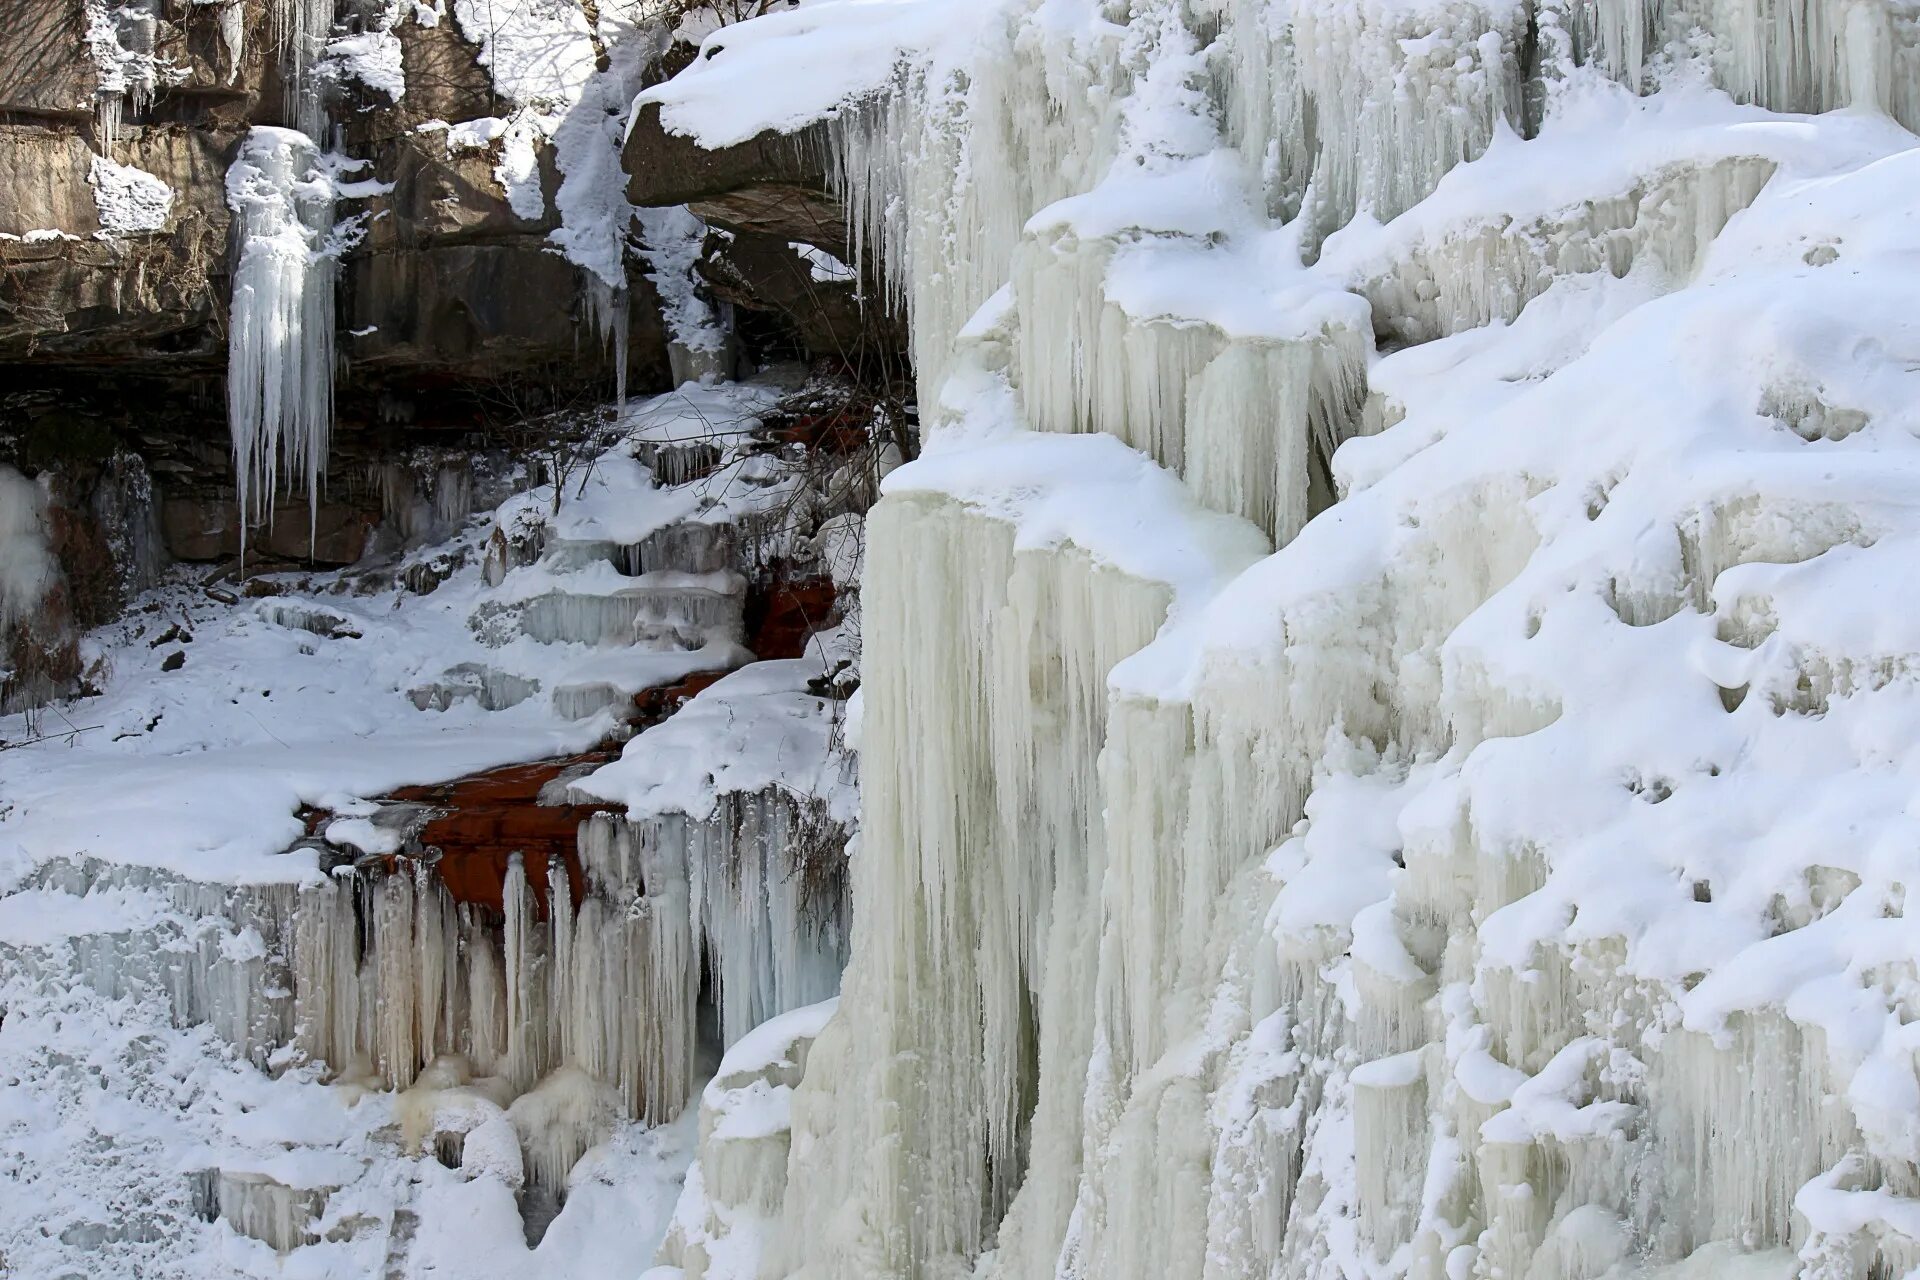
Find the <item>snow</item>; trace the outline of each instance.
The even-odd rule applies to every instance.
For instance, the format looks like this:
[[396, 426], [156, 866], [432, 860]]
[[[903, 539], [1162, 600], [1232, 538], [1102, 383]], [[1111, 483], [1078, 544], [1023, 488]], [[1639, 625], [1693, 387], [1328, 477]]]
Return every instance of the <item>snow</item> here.
[[756, 1280], [777, 1237], [780, 1190], [784, 1187], [792, 1121], [793, 1087], [803, 1072], [813, 1043], [825, 1030], [839, 1002], [830, 999], [771, 1018], [729, 1049], [701, 1096], [698, 1159], [689, 1172], [661, 1253], [662, 1267], [644, 1274], [651, 1280], [676, 1280], [690, 1271], [717, 1280]]
[[962, 43], [977, 15], [989, 17], [994, 5], [953, 7], [930, 0], [816, 0], [793, 8], [777, 9], [748, 23], [724, 26], [705, 35], [693, 64], [678, 77], [642, 92], [633, 106], [661, 103], [661, 123], [668, 131], [693, 136], [709, 149], [733, 145], [768, 130], [789, 134], [888, 86], [903, 63], [935, 46]]
[[540, 145], [551, 144], [561, 179], [554, 201], [561, 224], [549, 236], [560, 252], [586, 272], [588, 295], [603, 298], [593, 309], [599, 335], [613, 343], [620, 381], [624, 388], [625, 330], [609, 321], [625, 314], [626, 247], [634, 213], [627, 201], [619, 151], [631, 98], [661, 49], [664, 32], [644, 2], [587, 6], [572, 0], [453, 0], [452, 13], [462, 35], [477, 48], [498, 97], [517, 108], [508, 118], [457, 125], [449, 135], [449, 146], [473, 146], [500, 140], [501, 158], [496, 173], [517, 216], [534, 221], [546, 215], [546, 199], [540, 185], [537, 155]]
[[[1909, 6], [819, 0], [704, 34], [702, 56], [639, 100], [711, 146], [824, 122], [858, 272], [908, 314], [925, 448], [898, 468], [858, 555], [860, 694], [843, 710], [812, 683], [852, 655], [851, 628], [820, 637], [805, 660], [749, 664], [571, 786], [625, 809], [595, 818], [576, 916], [564, 872], [513, 863], [496, 934], [468, 934], [414, 879], [319, 878], [300, 803], [331, 808], [328, 836], [361, 849], [389, 839], [360, 800], [400, 781], [595, 740], [557, 695], [736, 658], [739, 580], [712, 561], [717, 527], [739, 534], [798, 498], [795, 477], [741, 431], [770, 390], [691, 382], [618, 415], [591, 467], [512, 501], [460, 544], [484, 559], [399, 609], [318, 583], [257, 610], [215, 610], [181, 583], [153, 599], [192, 623], [185, 669], [129, 629], [92, 642], [112, 661], [69, 746], [46, 741], [0, 754], [0, 875], [13, 889], [2, 1054], [58, 1123], [60, 1148], [22, 1160], [32, 1189], [81, 1222], [68, 1182], [138, 1198], [160, 1151], [220, 1147], [216, 1228], [153, 1196], [165, 1250], [217, 1242], [224, 1264], [403, 1199], [420, 1215], [411, 1261], [467, 1274], [574, 1274], [567, 1256], [618, 1239], [624, 1273], [664, 1230], [656, 1276], [1704, 1277], [1905, 1274], [1920, 1264], [1912, 856], [1920, 638], [1899, 593], [1920, 540], [1920, 260]], [[490, 33], [496, 80], [547, 114], [569, 103], [569, 250], [587, 269], [625, 216], [604, 161], [632, 83], [583, 68], [584, 15], [552, 5]], [[213, 1025], [239, 1055], [263, 1062], [299, 1022], [342, 1081], [328, 1098], [213, 1132], [209, 1105], [146, 1106], [170, 1089], [310, 1096], [300, 1069], [217, 1075]], [[63, 1059], [153, 1008], [193, 1081], [152, 1093], [153, 1058], [72, 1087]], [[397, 1110], [472, 1163], [354, 1167], [364, 1137]], [[619, 1115], [664, 1119], [698, 1092], [698, 1158], [670, 1221], [656, 1210], [692, 1140], [684, 1113], [657, 1163]], [[644, 227], [652, 268], [676, 311], [701, 230], [690, 214]], [[94, 1127], [117, 1118], [107, 1097], [140, 1099], [139, 1161], [100, 1170]], [[699, 955], [710, 962], [721, 1040], [732, 1047], [701, 1088], [695, 1044]], [[571, 1177], [569, 1217], [529, 1253], [515, 1208]], [[301, 1264], [371, 1275], [373, 1233], [300, 1245]], [[813, 551], [848, 586], [856, 557], [822, 526], [812, 546], [755, 530], [774, 557]], [[463, 1044], [441, 1034], [441, 994], [458, 987], [471, 1015]], [[155, 974], [188, 973], [189, 988], [105, 1010]], [[267, 985], [287, 932], [305, 1004]], [[715, 329], [689, 309], [681, 346], [720, 359]], [[307, 1124], [320, 1151], [274, 1152], [269, 1138]], [[552, 917], [538, 918], [532, 876], [546, 873]]]
[[[463, 505], [482, 482], [436, 476], [437, 525], [451, 540], [341, 572], [267, 577], [264, 596], [225, 605], [180, 571], [87, 643], [103, 693], [48, 713], [60, 734], [26, 743], [19, 717], [0, 723], [0, 998], [8, 1012], [0, 1036], [0, 1168], [36, 1211], [0, 1215], [0, 1250], [32, 1274], [56, 1274], [84, 1252], [90, 1269], [169, 1277], [381, 1275], [385, 1259], [413, 1274], [626, 1276], [659, 1245], [694, 1146], [695, 1108], [710, 1059], [696, 1042], [697, 945], [725, 964], [721, 1015], [737, 1039], [766, 1015], [832, 995], [847, 941], [844, 915], [813, 872], [807, 897], [783, 863], [799, 793], [732, 794], [724, 820], [661, 822], [643, 832], [605, 814], [581, 840], [591, 891], [575, 916], [563, 867], [546, 900], [570, 904], [541, 920], [523, 864], [509, 869], [505, 922], [476, 922], [415, 874], [324, 873], [303, 809], [330, 812], [318, 831], [334, 847], [385, 856], [399, 851], [407, 813], [368, 798], [517, 761], [570, 756], [606, 739], [613, 721], [603, 708], [638, 687], [748, 660], [736, 637], [620, 636], [621, 644], [541, 643], [512, 621], [529, 582], [588, 594], [616, 583], [717, 581], [737, 591], [738, 575], [652, 566], [732, 564], [731, 519], [752, 519], [792, 495], [775, 459], [753, 460], [751, 430], [782, 392], [776, 380], [679, 392], [626, 405], [560, 493], [541, 485], [474, 520]], [[674, 488], [639, 460], [694, 440], [716, 447], [721, 471]], [[464, 665], [485, 688], [530, 687], [510, 705], [454, 696], [436, 710], [417, 691], [456, 683]], [[794, 698], [792, 664], [763, 664], [739, 685], [774, 702]], [[836, 786], [843, 815], [852, 801], [847, 782], [785, 752], [782, 777]], [[14, 511], [38, 530], [39, 487], [7, 471]], [[561, 694], [588, 683], [622, 690], [580, 715]], [[450, 1008], [497, 1011], [458, 1028], [424, 990], [455, 991]], [[544, 548], [524, 563], [488, 562], [510, 538]], [[40, 545], [21, 528], [5, 542], [17, 565]], [[429, 595], [405, 589], [410, 567], [436, 571]], [[547, 1230], [529, 1247], [517, 1194]], [[827, 749], [810, 724], [800, 727], [795, 748]], [[102, 1061], [72, 1057], [71, 1041], [96, 1046]]]
[[94, 197], [103, 233], [112, 237], [163, 231], [167, 225], [175, 193], [164, 181], [138, 168], [120, 165], [104, 157], [96, 156], [91, 159], [88, 180], [94, 191]]
[[[1047, 1275], [1586, 1274], [1772, 1273], [1796, 1248], [1809, 1265], [1912, 1267], [1901, 1207], [1915, 1157], [1904, 880], [1916, 639], [1883, 603], [1912, 538], [1913, 320], [1897, 302], [1914, 263], [1915, 141], [1884, 82], [1821, 76], [1829, 45], [1710, 6], [1701, 51], [1623, 89], [1566, 59], [1559, 13], [1474, 3], [1265, 6], [1211, 5], [1220, 36], [1170, 3], [1114, 12], [1066, 4], [987, 6], [936, 47], [919, 43], [905, 6], [855, 32], [863, 6], [822, 4], [709, 36], [711, 56], [650, 93], [666, 125], [716, 146], [826, 120], [859, 245], [910, 318], [930, 437], [871, 516], [863, 583], [862, 800], [856, 943], [841, 1001], [796, 1092], [782, 1230], [758, 1246], [774, 1273]], [[1832, 45], [1860, 66], [1905, 56], [1906, 35], [1866, 25]], [[1523, 95], [1520, 59], [1537, 18], [1549, 83]], [[810, 75], [813, 41], [846, 61]]]
[[573, 784], [577, 793], [625, 805], [631, 817], [675, 811], [699, 820], [710, 816], [722, 795], [759, 792], [774, 788], [827, 800], [833, 815], [842, 822], [852, 820], [854, 797], [831, 750], [839, 712], [833, 700], [810, 693], [807, 686], [832, 670], [824, 652], [802, 659], [755, 662], [709, 686], [669, 720], [642, 733], [625, 747], [622, 758]]
[[337, 79], [354, 81], [385, 96], [389, 102], [397, 104], [405, 95], [406, 87], [401, 40], [391, 29], [377, 29], [332, 39], [326, 44], [322, 62], [327, 74]]

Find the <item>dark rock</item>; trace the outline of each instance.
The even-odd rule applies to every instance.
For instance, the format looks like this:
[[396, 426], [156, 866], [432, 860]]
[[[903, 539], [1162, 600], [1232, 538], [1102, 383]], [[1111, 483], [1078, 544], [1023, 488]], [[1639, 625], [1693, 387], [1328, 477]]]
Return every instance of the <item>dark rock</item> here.
[[85, 46], [86, 12], [81, 4], [50, 4], [42, 0], [0, 0], [0, 74], [0, 118], [29, 119], [40, 118], [90, 120], [95, 73]]
[[898, 323], [878, 301], [878, 287], [861, 285], [850, 273], [843, 274], [806, 257], [787, 240], [771, 236], [742, 232], [712, 236], [697, 269], [716, 297], [738, 307], [775, 313], [789, 327], [807, 356], [836, 359], [855, 365], [875, 354], [903, 351], [906, 339]]
[[[368, 533], [378, 521], [378, 512], [323, 499], [310, 531], [308, 503], [296, 497], [279, 502], [266, 526], [251, 529], [247, 541], [250, 555], [342, 566], [356, 562], [364, 551]], [[237, 508], [231, 497], [169, 496], [161, 503], [160, 518], [166, 548], [177, 560], [214, 561], [239, 554]]]
[[185, 665], [186, 657], [184, 650], [176, 650], [164, 659], [161, 665], [162, 672], [170, 672], [180, 669]]
[[[522, 239], [503, 242], [457, 243], [404, 251], [360, 255], [348, 260], [346, 274], [347, 334], [342, 341], [359, 379], [369, 383], [417, 381], [422, 374], [488, 387], [512, 380], [536, 381], [554, 389], [590, 384], [603, 392], [611, 383], [611, 357], [597, 345], [583, 315], [580, 271], [537, 241]], [[650, 286], [641, 279], [630, 297], [629, 384], [637, 388], [665, 385], [665, 337]]]

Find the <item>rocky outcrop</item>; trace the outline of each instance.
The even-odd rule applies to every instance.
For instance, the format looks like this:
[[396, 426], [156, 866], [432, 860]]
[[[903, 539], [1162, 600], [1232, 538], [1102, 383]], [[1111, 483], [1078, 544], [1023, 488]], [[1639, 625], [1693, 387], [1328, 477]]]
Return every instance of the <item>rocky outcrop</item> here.
[[672, 133], [662, 125], [658, 103], [644, 103], [634, 118], [623, 153], [630, 202], [645, 207], [684, 205], [713, 225], [818, 245], [839, 256], [845, 252], [847, 222], [840, 204], [829, 188], [826, 173], [828, 150], [825, 125], [817, 123], [791, 135], [768, 131], [733, 146], [709, 150], [689, 136]]
[[[400, 47], [407, 92], [397, 103], [373, 87], [356, 86], [338, 110], [349, 154], [368, 157], [374, 193], [356, 205], [366, 234], [343, 261], [341, 305], [342, 344], [353, 372], [342, 404], [352, 414], [358, 395], [383, 400], [366, 410], [422, 423], [446, 413], [446, 389], [480, 390], [481, 398], [518, 404], [530, 397], [609, 383], [610, 358], [588, 329], [582, 271], [558, 253], [548, 237], [561, 226], [555, 199], [561, 180], [551, 145], [539, 144], [536, 154], [540, 212], [526, 217], [498, 178], [504, 142], [458, 125], [509, 116], [513, 106], [500, 100], [475, 48], [445, 18], [433, 26], [404, 21], [392, 29]], [[635, 271], [628, 301], [630, 385], [665, 387], [669, 378], [659, 304], [651, 285]]]
[[[44, 483], [51, 517], [72, 531], [89, 527], [103, 458], [138, 455], [152, 480], [140, 510], [155, 553], [198, 563], [230, 560], [241, 548], [224, 399], [235, 237], [227, 175], [251, 127], [295, 122], [268, 0], [142, 0], [96, 5], [0, 0], [0, 258], [0, 459]], [[588, 279], [553, 244], [560, 174], [546, 133], [532, 138], [534, 190], [509, 193], [502, 180], [506, 103], [455, 18], [348, 0], [333, 7], [335, 41], [316, 69], [338, 152], [362, 163], [335, 166], [337, 368], [329, 486], [316, 508], [289, 500], [245, 540], [258, 559], [341, 565], [358, 561], [386, 510], [374, 476], [381, 461], [422, 438], [471, 446], [475, 433], [566, 405], [608, 398], [616, 361], [590, 317]], [[669, 375], [657, 296], [639, 273], [625, 299], [626, 383], [636, 391], [664, 387]], [[71, 626], [10, 668], [55, 671], [46, 688], [71, 687], [79, 668], [63, 648]], [[119, 606], [95, 608], [68, 564], [74, 622], [92, 626]], [[334, 55], [359, 45], [382, 53], [369, 61]]]
[[[218, 374], [224, 365], [231, 244], [224, 176], [247, 126], [288, 123], [279, 67], [262, 1], [156, 7], [153, 64], [165, 68], [150, 94], [103, 94], [81, 7], [2, 0], [0, 24], [11, 33], [0, 55], [0, 167], [11, 176], [0, 196], [0, 364], [34, 366], [43, 385], [73, 370], [128, 366], [182, 380]], [[598, 342], [580, 340], [586, 319], [581, 273], [549, 244], [558, 176], [548, 144], [540, 143], [542, 213], [521, 217], [497, 177], [499, 140], [458, 144], [445, 125], [506, 115], [485, 69], [450, 17], [428, 27], [409, 17], [394, 25], [406, 89], [399, 99], [335, 72], [327, 89], [346, 153], [367, 163], [349, 182], [338, 212], [360, 239], [345, 254], [340, 275], [340, 413], [344, 426], [381, 419], [467, 423], [500, 383], [530, 383], [556, 394], [611, 382], [611, 362]], [[630, 296], [630, 383], [638, 388], [663, 383], [667, 368], [656, 299], [643, 284]], [[150, 183], [161, 208], [131, 222], [109, 206], [114, 179]], [[395, 388], [416, 386], [438, 394], [395, 409]], [[362, 23], [349, 11], [339, 29], [350, 32]]]
[[222, 181], [241, 134], [240, 128], [157, 125], [130, 132], [117, 147], [118, 163], [154, 177], [172, 193], [168, 207], [144, 229], [116, 228], [114, 205], [102, 186], [116, 175], [75, 126], [15, 124], [0, 125], [0, 169], [10, 176], [0, 200], [0, 362], [53, 364], [138, 362], [183, 369], [216, 368], [223, 357], [222, 322], [226, 305], [229, 220]]
[[710, 149], [663, 126], [658, 103], [642, 103], [623, 149], [629, 201], [642, 206], [685, 206], [713, 227], [696, 270], [716, 297], [767, 319], [806, 355], [872, 371], [882, 379], [905, 366], [905, 328], [883, 303], [886, 293], [870, 263], [864, 276], [853, 268], [846, 214], [827, 177], [829, 145], [825, 124], [816, 123], [790, 135], [767, 131], [734, 146]]

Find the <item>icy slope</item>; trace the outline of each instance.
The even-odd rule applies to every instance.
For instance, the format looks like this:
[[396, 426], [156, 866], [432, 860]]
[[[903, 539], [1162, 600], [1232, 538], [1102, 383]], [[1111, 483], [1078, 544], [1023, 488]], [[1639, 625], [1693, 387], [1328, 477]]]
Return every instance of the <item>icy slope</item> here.
[[[1899, 594], [1920, 505], [1915, 459], [1920, 231], [1913, 13], [1902, 3], [1730, 6], [1009, 2], [979, 6], [935, 41], [914, 24], [943, 5], [844, 1], [721, 33], [682, 77], [649, 91], [668, 125], [717, 144], [824, 114], [833, 121], [842, 193], [913, 322], [923, 404], [939, 407], [925, 460], [896, 473], [870, 521], [856, 944], [838, 1012], [814, 1041], [795, 1097], [782, 1233], [729, 1275], [1086, 1277], [1902, 1275], [1920, 1262], [1911, 925], [1916, 646]], [[782, 85], [757, 121], [725, 89], [772, 57], [807, 86]]]

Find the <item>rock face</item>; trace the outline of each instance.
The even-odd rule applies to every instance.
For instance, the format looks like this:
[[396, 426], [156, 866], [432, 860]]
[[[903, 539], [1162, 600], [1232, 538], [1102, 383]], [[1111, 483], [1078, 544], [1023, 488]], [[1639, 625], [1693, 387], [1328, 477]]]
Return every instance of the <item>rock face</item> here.
[[[165, 68], [146, 103], [123, 93], [109, 159], [101, 73], [89, 54], [82, 7], [4, 0], [0, 21], [12, 35], [0, 55], [0, 165], [11, 177], [0, 197], [0, 364], [31, 366], [22, 376], [55, 383], [75, 370], [126, 367], [187, 381], [218, 373], [224, 364], [231, 232], [224, 176], [246, 127], [289, 122], [266, 10], [261, 0], [235, 0], [231, 6], [163, 6], [154, 25], [154, 63]], [[541, 146], [542, 214], [522, 218], [496, 177], [499, 141], [459, 147], [441, 125], [507, 114], [473, 48], [448, 18], [430, 27], [408, 18], [394, 26], [406, 89], [397, 103], [381, 90], [339, 78], [329, 94], [344, 153], [367, 161], [340, 212], [361, 230], [340, 272], [341, 419], [472, 420], [475, 404], [501, 383], [535, 382], [558, 395], [610, 381], [611, 361], [595, 342], [582, 340], [581, 272], [553, 250], [555, 170], [550, 147]], [[630, 297], [630, 382], [638, 389], [662, 383], [666, 368], [655, 299], [643, 284]], [[164, 184], [163, 206], [132, 226], [110, 206], [116, 164]], [[395, 407], [393, 389], [408, 384], [461, 394]]]
[[629, 201], [640, 206], [685, 205], [708, 223], [818, 245], [838, 255], [845, 249], [847, 224], [844, 212], [829, 187], [826, 172], [828, 152], [825, 126], [817, 123], [791, 135], [767, 131], [734, 146], [711, 149], [663, 127], [658, 103], [645, 103], [635, 117], [623, 153]]
[[[348, 153], [372, 158], [366, 176], [383, 188], [355, 208], [365, 216], [365, 238], [344, 260], [340, 311], [343, 345], [353, 373], [344, 391], [344, 411], [429, 420], [446, 409], [435, 392], [483, 387], [490, 398], [514, 400], [537, 388], [563, 396], [580, 387], [610, 385], [611, 359], [588, 333], [581, 271], [558, 253], [547, 237], [561, 226], [555, 199], [561, 179], [550, 146], [537, 152], [541, 213], [523, 217], [497, 176], [502, 142], [468, 142], [456, 125], [509, 115], [513, 107], [499, 99], [475, 49], [447, 18], [433, 27], [405, 21], [392, 29], [400, 45], [407, 93], [396, 103], [377, 90], [358, 87], [341, 113]], [[639, 388], [667, 386], [664, 333], [653, 288], [635, 271], [628, 309], [630, 382]]]

